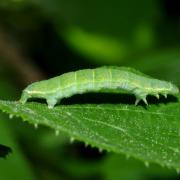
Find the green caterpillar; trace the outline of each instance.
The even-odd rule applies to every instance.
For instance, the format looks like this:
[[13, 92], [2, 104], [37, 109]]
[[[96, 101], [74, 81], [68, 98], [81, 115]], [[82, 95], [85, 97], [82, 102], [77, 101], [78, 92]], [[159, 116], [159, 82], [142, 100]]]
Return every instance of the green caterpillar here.
[[115, 90], [119, 91], [124, 90], [130, 93], [135, 95], [136, 98], [135, 105], [137, 105], [141, 99], [147, 104], [146, 95], [153, 95], [159, 98], [159, 94], [163, 94], [166, 98], [168, 93], [173, 95], [178, 93], [179, 89], [172, 83], [152, 78], [134, 69], [125, 67], [114, 67], [108, 66], [110, 67], [101, 67], [93, 69], [88, 69], [80, 70], [73, 72], [66, 73], [48, 80], [45, 80], [33, 83], [24, 89], [21, 97], [20, 102], [24, 104], [29, 98], [42, 98], [46, 99], [49, 108], [54, 108], [55, 104], [59, 103], [62, 98], [66, 98], [71, 96], [75, 94], [80, 94], [88, 92], [99, 92], [103, 90], [111, 92]]

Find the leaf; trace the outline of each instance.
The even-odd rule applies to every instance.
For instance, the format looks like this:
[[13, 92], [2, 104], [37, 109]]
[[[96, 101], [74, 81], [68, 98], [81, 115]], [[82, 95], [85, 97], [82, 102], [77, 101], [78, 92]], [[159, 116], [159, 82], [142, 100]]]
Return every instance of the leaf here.
[[151, 165], [150, 168], [145, 167], [142, 163], [131, 158], [128, 158], [128, 159], [121, 155], [117, 154], [110, 154], [110, 155], [106, 157], [104, 161], [101, 165], [99, 170], [105, 172], [103, 173], [105, 177], [104, 179], [108, 180], [115, 179], [115, 180], [120, 178], [119, 177], [124, 180], [144, 180], [149, 179], [146, 177], [151, 177], [151, 179], [172, 179], [177, 176], [173, 170], [170, 171], [169, 169], [160, 167], [161, 166], [155, 165]]
[[126, 44], [124, 44], [115, 38], [114, 38], [100, 34], [98, 34], [86, 32], [79, 28], [75, 27], [71, 27], [67, 29], [62, 33], [62, 36], [69, 46], [73, 49], [86, 57], [87, 57], [94, 61], [102, 64], [106, 63], [111, 64], [119, 62], [124, 57], [130, 52], [127, 49]]
[[[18, 135], [14, 133], [14, 126], [13, 122], [8, 121], [8, 117], [3, 115], [0, 112], [0, 144], [10, 147], [12, 149], [12, 153], [8, 154], [8, 157], [5, 159], [0, 159], [0, 179], [8, 179], [6, 180], [13, 179], [34, 180], [35, 176], [27, 159], [23, 153], [18, 143], [17, 139]], [[0, 96], [1, 98], [5, 98], [14, 99], [17, 95], [17, 89], [13, 80], [11, 72], [8, 72], [6, 67], [1, 64], [1, 59], [0, 62]]]
[[34, 4], [39, 5], [45, 12], [50, 14], [50, 15], [57, 24], [61, 24], [62, 20], [70, 25], [74, 25], [84, 28], [82, 29], [87, 29], [92, 32], [97, 32], [103, 34], [110, 34], [120, 38], [121, 39], [132, 39], [132, 34], [134, 34], [134, 29], [138, 29], [139, 26], [148, 24], [152, 25], [157, 21], [155, 17], [162, 13], [158, 5], [157, 1], [153, 0], [148, 0], [145, 2], [142, 0], [138, 0], [135, 2], [131, 0], [126, 1], [122, 1], [112, 0], [111, 4], [107, 1], [100, 0], [98, 1], [86, 1], [79, 0], [75, 1], [69, 0], [52, 0], [33, 0]]
[[29, 165], [27, 160], [23, 154], [19, 146], [15, 137], [15, 135], [12, 131], [10, 127], [7, 123], [8, 118], [0, 114], [0, 143], [4, 145], [8, 146], [12, 149], [12, 153], [9, 154], [7, 158], [3, 160], [1, 158], [0, 161], [0, 179], [16, 179], [31, 180], [35, 179], [35, 176], [31, 170], [30, 165]]
[[129, 59], [129, 61], [124, 62], [124, 65], [133, 67], [139, 70], [148, 74], [153, 75], [153, 77], [157, 77], [159, 79], [163, 79], [169, 81], [173, 81], [175, 84], [180, 85], [180, 73], [179, 69], [180, 65], [180, 50], [178, 49], [166, 49], [159, 51], [154, 51], [148, 54], [140, 56], [138, 56], [138, 58]]
[[156, 17], [163, 13], [162, 12], [158, 5], [157, 1], [147, 0], [146, 1], [140, 0], [134, 1], [130, 0], [126, 1], [122, 1], [112, 0], [111, 3], [102, 0], [98, 1], [85, 1], [79, 0], [75, 1], [69, 0], [33, 0], [32, 2], [42, 10], [46, 16], [50, 16], [59, 35], [67, 43], [70, 48], [97, 64], [115, 64], [127, 57], [132, 56], [137, 53], [141, 54], [149, 49], [153, 48], [156, 42], [155, 35], [155, 28], [158, 21]]
[[[157, 105], [150, 105], [146, 108], [139, 106], [120, 104], [101, 104], [97, 105], [93, 104], [77, 105], [59, 105], [52, 109], [48, 109], [47, 105], [33, 102], [30, 102], [23, 105], [18, 102], [0, 101], [0, 109], [10, 114], [21, 117], [28, 122], [36, 125], [41, 124], [48, 126], [56, 130], [57, 135], [60, 130], [67, 133], [71, 138], [83, 141], [86, 143], [99, 148], [118, 153], [122, 153], [140, 159], [145, 162], [154, 162], [164, 166], [172, 167], [178, 170], [180, 169], [180, 102], [170, 102], [165, 104], [161, 103]], [[178, 98], [180, 101], [180, 94]]]

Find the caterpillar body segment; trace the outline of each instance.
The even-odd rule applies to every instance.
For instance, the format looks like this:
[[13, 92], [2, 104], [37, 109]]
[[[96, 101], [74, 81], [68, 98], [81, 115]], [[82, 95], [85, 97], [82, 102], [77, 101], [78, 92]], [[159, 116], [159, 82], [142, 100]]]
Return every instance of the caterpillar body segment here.
[[24, 89], [20, 101], [21, 103], [25, 103], [29, 98], [42, 98], [46, 99], [49, 108], [53, 108], [57, 103], [61, 101], [62, 98], [67, 98], [72, 96], [76, 94], [80, 94], [88, 92], [98, 92], [104, 90], [108, 90], [108, 92], [115, 90], [120, 90], [118, 91], [124, 90], [129, 93], [134, 94], [136, 98], [135, 105], [137, 105], [141, 99], [147, 104], [146, 95], [153, 95], [159, 98], [159, 94], [165, 95], [166, 97], [168, 93], [173, 95], [178, 93], [179, 89], [172, 83], [156, 79], [155, 79], [140, 72], [131, 68], [121, 67], [113, 67], [101, 67], [93, 69], [87, 69], [66, 73], [48, 80], [45, 80], [33, 83]]

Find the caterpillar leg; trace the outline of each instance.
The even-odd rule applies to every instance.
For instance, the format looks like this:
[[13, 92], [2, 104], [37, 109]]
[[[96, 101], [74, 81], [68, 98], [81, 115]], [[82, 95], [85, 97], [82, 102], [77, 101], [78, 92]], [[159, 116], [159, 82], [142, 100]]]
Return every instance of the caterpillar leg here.
[[147, 106], [148, 104], [148, 103], [146, 99], [146, 97], [142, 99]]
[[54, 107], [57, 102], [57, 100], [56, 99], [51, 97], [52, 98], [47, 98], [47, 101], [46, 99], [48, 106], [48, 108], [51, 109]]
[[146, 97], [142, 98], [136, 98], [135, 105], [136, 107], [140, 101], [143, 100], [143, 101], [147, 106], [148, 104], [148, 103], [146, 99]]
[[135, 105], [135, 106], [142, 100], [147, 106], [148, 104], [148, 103], [146, 99], [147, 93], [138, 88], [136, 88], [133, 90], [133, 94], [134, 93], [136, 98]]
[[159, 94], [156, 94], [155, 96], [158, 100], [159, 98]]

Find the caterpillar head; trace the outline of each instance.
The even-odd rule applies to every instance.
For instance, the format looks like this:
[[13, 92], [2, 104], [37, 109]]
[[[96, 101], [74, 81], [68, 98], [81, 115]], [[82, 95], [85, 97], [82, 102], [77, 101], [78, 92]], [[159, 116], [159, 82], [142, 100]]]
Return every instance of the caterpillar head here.
[[42, 98], [45, 96], [45, 92], [47, 88], [48, 87], [46, 82], [44, 81], [40, 81], [42, 82], [36, 82], [31, 84], [24, 89], [21, 97], [20, 102], [24, 104], [27, 100], [28, 99], [33, 97], [37, 97]]

